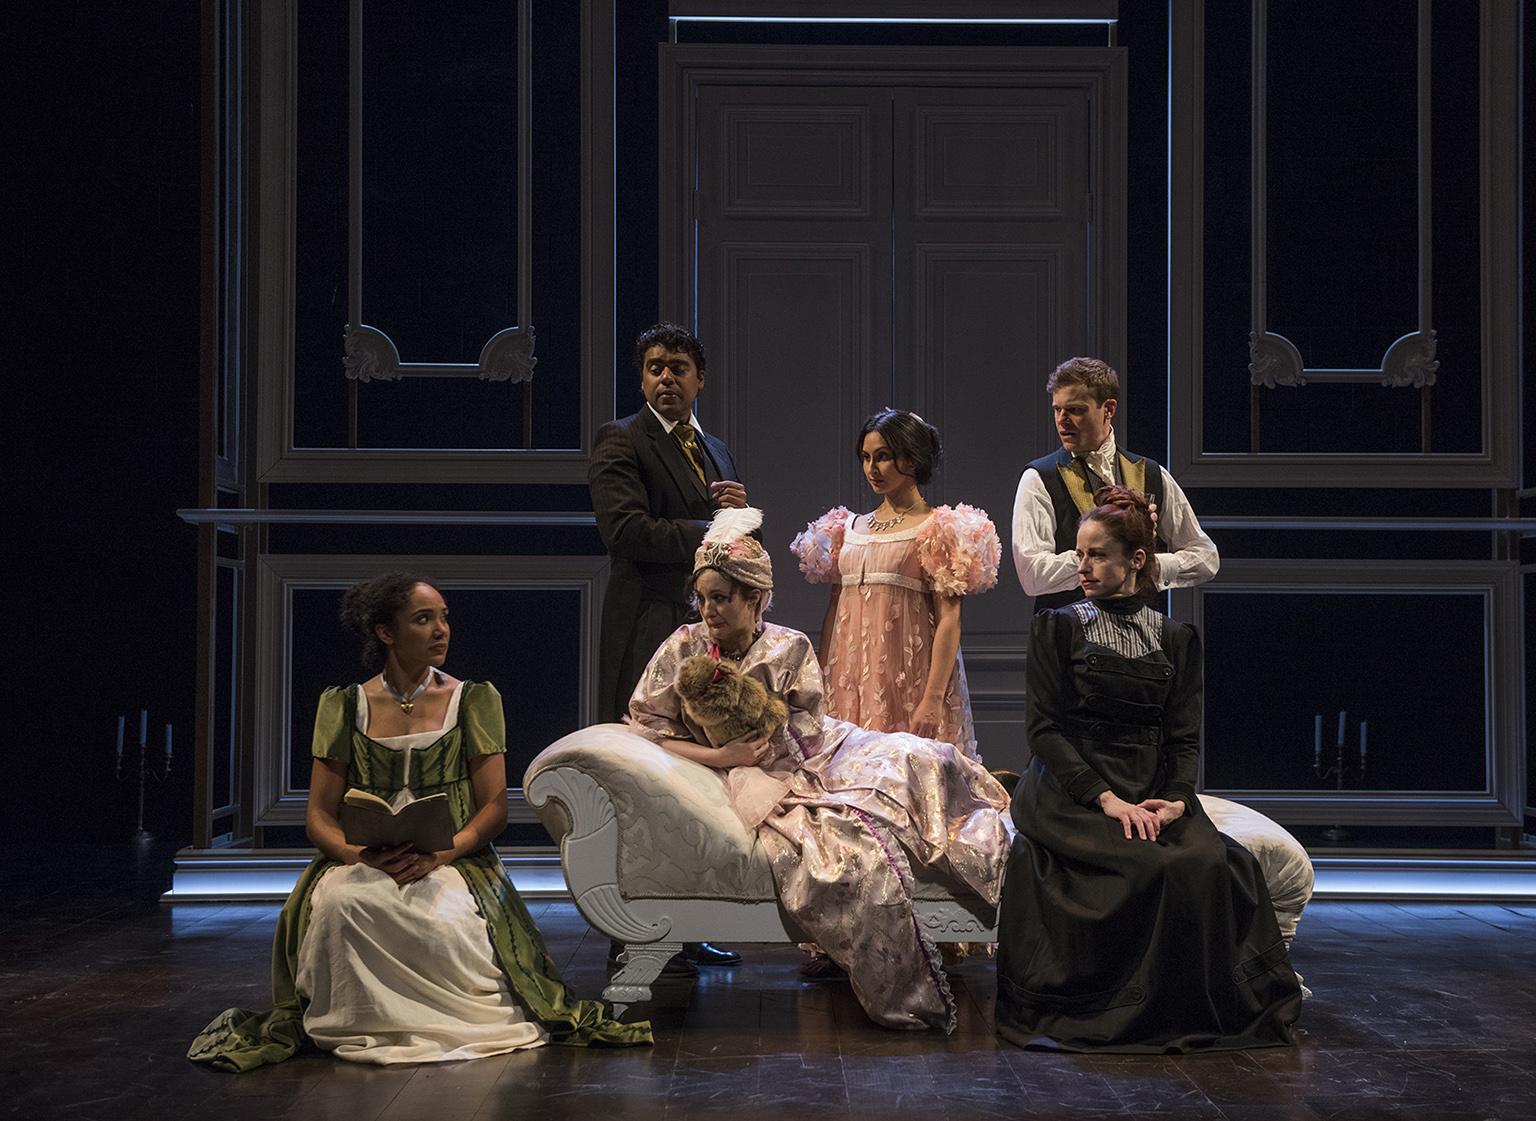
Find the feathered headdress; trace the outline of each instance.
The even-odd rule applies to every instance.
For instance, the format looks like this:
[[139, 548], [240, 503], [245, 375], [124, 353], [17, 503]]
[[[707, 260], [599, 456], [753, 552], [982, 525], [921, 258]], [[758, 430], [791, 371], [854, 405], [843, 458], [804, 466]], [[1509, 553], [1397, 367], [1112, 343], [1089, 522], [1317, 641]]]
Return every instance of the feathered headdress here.
[[738, 583], [749, 587], [767, 590], [773, 587], [771, 560], [762, 545], [750, 535], [762, 525], [763, 515], [760, 509], [748, 507], [740, 509], [724, 508], [716, 511], [695, 555], [694, 574], [706, 568], [717, 569]]

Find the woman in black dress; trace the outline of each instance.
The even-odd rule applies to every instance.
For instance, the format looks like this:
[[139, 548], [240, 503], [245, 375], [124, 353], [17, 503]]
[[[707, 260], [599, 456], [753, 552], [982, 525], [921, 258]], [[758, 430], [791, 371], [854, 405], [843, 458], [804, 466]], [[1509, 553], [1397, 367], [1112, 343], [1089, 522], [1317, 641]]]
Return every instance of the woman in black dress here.
[[1096, 508], [1083, 515], [1077, 539], [1080, 581], [1086, 600], [1035, 616], [1027, 670], [1027, 712], [1032, 760], [1013, 797], [1011, 812], [1019, 831], [1011, 850], [1000, 910], [996, 1023], [1000, 1034], [1016, 1044], [1074, 1050], [1184, 1052], [1290, 1044], [1302, 997], [1282, 943], [1261, 871], [1250, 853], [1215, 831], [1195, 795], [1202, 703], [1202, 654], [1196, 631], [1151, 609], [1156, 564], [1150, 511], [1144, 497], [1120, 487], [1103, 487], [1095, 494]]

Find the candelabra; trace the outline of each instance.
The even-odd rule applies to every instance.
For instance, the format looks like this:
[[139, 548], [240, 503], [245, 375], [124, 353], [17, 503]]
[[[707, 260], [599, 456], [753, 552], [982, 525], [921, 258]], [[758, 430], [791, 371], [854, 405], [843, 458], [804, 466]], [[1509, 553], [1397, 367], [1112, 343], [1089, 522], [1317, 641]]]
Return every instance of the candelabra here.
[[[1325, 766], [1322, 739], [1323, 716], [1316, 713], [1314, 720], [1314, 773], [1324, 784], [1332, 779], [1336, 792], [1342, 792], [1346, 779], [1356, 783], [1363, 781], [1366, 772], [1368, 723], [1362, 719], [1359, 725], [1358, 759], [1352, 762], [1346, 758], [1346, 713], [1342, 711], [1338, 714], [1336, 743], [1333, 764]], [[1329, 844], [1340, 845], [1350, 840], [1350, 832], [1339, 824], [1333, 824], [1322, 833], [1324, 838]]]
[[[135, 837], [140, 840], [149, 840], [152, 835], [144, 828], [144, 814], [146, 789], [148, 781], [163, 782], [171, 775], [173, 754], [172, 724], [166, 723], [163, 758], [158, 772], [148, 761], [149, 749], [147, 743], [148, 721], [148, 709], [143, 709], [140, 714], [138, 741], [137, 782], [137, 824]], [[115, 779], [121, 783], [125, 777], [123, 765], [126, 718], [120, 714], [118, 718], [115, 752]]]

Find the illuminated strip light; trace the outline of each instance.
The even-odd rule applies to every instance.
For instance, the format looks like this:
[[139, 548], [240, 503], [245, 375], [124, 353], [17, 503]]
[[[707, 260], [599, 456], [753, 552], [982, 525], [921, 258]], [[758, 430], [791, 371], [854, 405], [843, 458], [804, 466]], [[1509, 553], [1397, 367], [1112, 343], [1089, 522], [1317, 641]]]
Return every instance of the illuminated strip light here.
[[1341, 858], [1317, 857], [1313, 861], [1316, 878], [1313, 899], [1361, 899], [1536, 900], [1536, 860], [1517, 858], [1497, 860], [1420, 858]]
[[[161, 901], [171, 903], [221, 901], [282, 901], [289, 895], [308, 860], [292, 858], [253, 858], [224, 860], [177, 862], [171, 889], [162, 894]], [[569, 900], [570, 894], [557, 858], [546, 859], [504, 858], [503, 865], [519, 894], [526, 899]]]
[[813, 24], [892, 24], [1043, 25], [1116, 25], [1119, 20], [1106, 18], [1054, 18], [914, 17], [853, 17], [823, 16], [801, 17], [777, 16], [713, 16], [689, 15], [668, 17], [670, 22]]
[[[1536, 900], [1536, 860], [1525, 858], [1459, 860], [1438, 858], [1349, 858], [1319, 857], [1314, 860], [1316, 879], [1313, 899], [1448, 900]], [[295, 858], [253, 858], [178, 863], [172, 889], [161, 897], [164, 902], [234, 901], [280, 901], [287, 897], [307, 861]], [[519, 893], [528, 899], [569, 900], [571, 896], [556, 858], [507, 858], [502, 862]]]

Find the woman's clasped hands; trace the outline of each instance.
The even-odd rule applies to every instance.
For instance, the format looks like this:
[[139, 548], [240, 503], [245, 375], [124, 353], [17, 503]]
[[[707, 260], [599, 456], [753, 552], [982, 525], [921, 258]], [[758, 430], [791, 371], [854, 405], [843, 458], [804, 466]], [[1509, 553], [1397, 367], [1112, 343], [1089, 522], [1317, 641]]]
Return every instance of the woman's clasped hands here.
[[398, 885], [402, 887], [426, 876], [436, 869], [450, 862], [451, 853], [423, 853], [415, 851], [409, 842], [393, 846], [364, 848], [358, 854], [359, 862], [379, 870], [392, 877]]
[[1123, 827], [1125, 838], [1155, 841], [1163, 828], [1175, 821], [1185, 813], [1186, 807], [1184, 801], [1172, 801], [1156, 798], [1146, 799], [1139, 803], [1130, 803], [1120, 798], [1112, 792], [1106, 791], [1098, 796], [1099, 804], [1105, 815], [1119, 821]]

